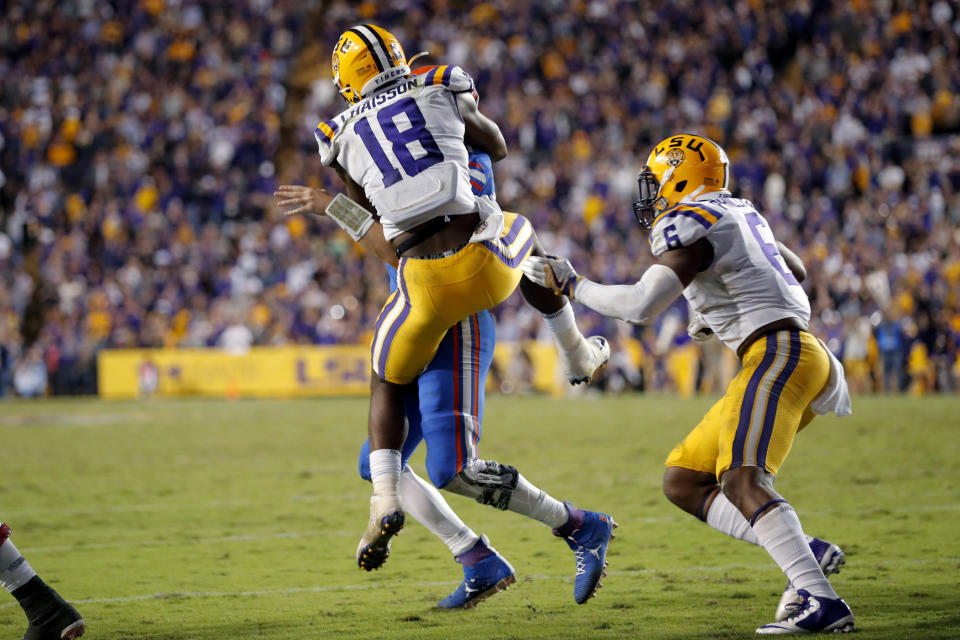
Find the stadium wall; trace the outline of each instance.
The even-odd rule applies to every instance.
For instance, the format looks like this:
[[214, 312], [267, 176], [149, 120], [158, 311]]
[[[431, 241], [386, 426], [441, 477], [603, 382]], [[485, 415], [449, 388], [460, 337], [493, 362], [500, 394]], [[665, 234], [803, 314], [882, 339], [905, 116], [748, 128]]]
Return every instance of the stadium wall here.
[[[142, 397], [172, 397], [193, 396], [239, 398], [243, 397], [274, 398], [320, 396], [366, 395], [369, 388], [369, 347], [364, 345], [253, 347], [246, 353], [236, 354], [217, 349], [114, 349], [101, 351], [98, 356], [98, 394], [104, 399], [128, 399]], [[517, 377], [512, 373], [519, 351], [527, 357], [520, 359], [527, 365], [521, 375], [537, 391], [558, 395], [563, 393], [562, 381], [558, 373], [554, 346], [531, 341], [524, 343], [505, 343], [497, 345], [495, 353], [495, 373], [487, 385], [494, 388], [506, 377]]]

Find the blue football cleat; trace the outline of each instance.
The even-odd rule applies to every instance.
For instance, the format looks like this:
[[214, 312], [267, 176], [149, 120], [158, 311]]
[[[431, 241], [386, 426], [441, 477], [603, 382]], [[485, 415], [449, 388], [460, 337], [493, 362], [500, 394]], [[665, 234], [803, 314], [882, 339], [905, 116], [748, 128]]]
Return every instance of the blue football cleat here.
[[[808, 543], [825, 576], [836, 574], [845, 563], [845, 554], [837, 545], [816, 537], [807, 536]], [[791, 616], [801, 604], [802, 600], [793, 584], [789, 580], [777, 606], [775, 614], [775, 620], [780, 621], [784, 620]]]
[[[576, 569], [574, 589], [574, 597], [577, 604], [584, 604], [602, 586], [600, 580], [607, 574], [603, 571], [608, 564], [605, 559], [608, 543], [615, 538], [612, 530], [618, 526], [610, 515], [597, 512], [578, 510], [566, 503], [571, 515], [571, 522], [575, 517], [583, 519], [578, 525], [569, 523], [558, 529], [554, 530], [554, 534], [563, 537], [574, 552], [576, 559]], [[568, 532], [563, 530], [572, 526], [577, 527]]]
[[438, 603], [438, 607], [448, 609], [468, 609], [476, 606], [484, 599], [506, 588], [516, 580], [514, 570], [511, 565], [490, 546], [486, 537], [482, 537], [469, 552], [456, 557], [457, 561], [464, 565], [464, 580], [452, 593]]
[[756, 630], [757, 634], [772, 634], [817, 633], [823, 632], [846, 633], [854, 631], [854, 615], [845, 601], [839, 598], [833, 599], [817, 596], [812, 596], [805, 590], [801, 589], [797, 591], [801, 599], [801, 603], [792, 614], [785, 620], [765, 625]]

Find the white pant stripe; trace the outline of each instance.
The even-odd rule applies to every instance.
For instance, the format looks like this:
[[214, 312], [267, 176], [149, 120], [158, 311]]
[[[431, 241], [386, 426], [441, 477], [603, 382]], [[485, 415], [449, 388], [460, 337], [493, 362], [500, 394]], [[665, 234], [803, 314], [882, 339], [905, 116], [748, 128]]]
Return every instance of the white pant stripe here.
[[475, 381], [475, 376], [472, 364], [475, 337], [472, 330], [470, 316], [459, 323], [462, 338], [461, 343], [461, 351], [458, 355], [459, 359], [461, 386], [461, 395], [459, 409], [463, 418], [464, 462], [477, 458], [477, 451], [474, 442], [474, 437], [477, 432], [478, 426], [473, 416], [472, 398]]
[[781, 338], [784, 332], [778, 332], [776, 336], [777, 344], [777, 354], [774, 361], [762, 379], [758, 387], [743, 457], [743, 466], [757, 466], [756, 456], [758, 443], [763, 429], [763, 423], [773, 384], [785, 367], [789, 356], [790, 349], [789, 334], [787, 336], [785, 346]]

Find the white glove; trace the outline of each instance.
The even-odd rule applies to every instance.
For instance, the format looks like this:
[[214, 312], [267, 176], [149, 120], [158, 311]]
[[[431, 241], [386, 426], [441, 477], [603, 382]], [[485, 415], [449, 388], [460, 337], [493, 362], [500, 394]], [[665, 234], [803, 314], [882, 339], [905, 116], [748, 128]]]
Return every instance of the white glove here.
[[573, 291], [578, 281], [582, 279], [577, 273], [570, 262], [565, 258], [548, 254], [544, 257], [530, 255], [521, 265], [521, 269], [526, 277], [534, 283], [546, 288], [551, 289], [556, 293], [573, 298]]
[[706, 323], [701, 314], [697, 313], [690, 322], [687, 328], [688, 335], [695, 341], [706, 341], [713, 335], [713, 331]]

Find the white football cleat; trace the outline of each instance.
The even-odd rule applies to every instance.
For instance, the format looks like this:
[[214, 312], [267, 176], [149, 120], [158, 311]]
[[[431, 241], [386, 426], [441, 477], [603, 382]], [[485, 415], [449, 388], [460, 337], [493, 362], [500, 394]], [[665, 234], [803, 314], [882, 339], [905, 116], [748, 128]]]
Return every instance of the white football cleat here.
[[575, 385], [592, 382], [598, 372], [608, 363], [611, 353], [608, 341], [601, 336], [590, 336], [579, 343], [578, 347], [571, 351], [557, 350], [564, 368], [565, 373], [571, 385]]
[[855, 630], [854, 615], [845, 601], [839, 598], [833, 599], [820, 596], [813, 596], [803, 589], [799, 589], [797, 593], [801, 599], [801, 603], [787, 619], [769, 624], [757, 629], [755, 633], [763, 635], [830, 632], [837, 633], [849, 633]]
[[356, 555], [358, 566], [365, 571], [371, 571], [380, 568], [386, 561], [390, 553], [390, 545], [392, 537], [398, 534], [403, 527], [405, 518], [404, 513], [400, 505], [399, 496], [395, 495], [371, 496], [370, 503], [370, 518], [366, 529], [359, 543]]
[[[839, 546], [823, 539], [807, 536], [808, 543], [825, 576], [837, 574], [845, 563], [845, 555]], [[775, 621], [782, 621], [793, 615], [802, 603], [802, 599], [793, 583], [789, 580], [778, 604], [775, 614]]]

